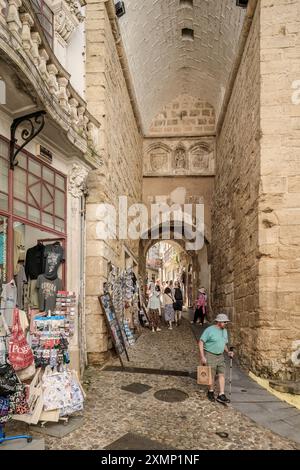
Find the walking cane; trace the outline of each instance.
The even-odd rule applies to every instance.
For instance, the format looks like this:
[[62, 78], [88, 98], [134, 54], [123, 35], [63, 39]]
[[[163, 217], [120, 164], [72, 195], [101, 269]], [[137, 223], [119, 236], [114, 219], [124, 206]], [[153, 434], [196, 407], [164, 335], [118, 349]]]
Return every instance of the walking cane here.
[[[231, 402], [231, 398], [232, 382], [232, 371], [233, 359], [234, 358], [230, 357], [230, 365], [229, 382], [229, 398]], [[233, 352], [234, 348], [235, 347], [230, 347], [230, 352]]]

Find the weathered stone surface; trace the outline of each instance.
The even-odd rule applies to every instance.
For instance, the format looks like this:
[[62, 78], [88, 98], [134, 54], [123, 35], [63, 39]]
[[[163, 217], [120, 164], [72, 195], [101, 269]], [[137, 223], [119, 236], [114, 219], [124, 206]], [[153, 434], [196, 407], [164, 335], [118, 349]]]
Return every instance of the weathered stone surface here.
[[[86, 317], [87, 349], [89, 361], [102, 362], [104, 357], [102, 353], [107, 351], [109, 344], [104, 320], [97, 297], [103, 291], [103, 284], [107, 278], [107, 263], [110, 262], [119, 267], [124, 268], [125, 259], [123, 250], [124, 242], [111, 239], [103, 240], [102, 230], [106, 228], [105, 223], [101, 222], [102, 218], [99, 206], [104, 203], [115, 205], [118, 209], [118, 196], [128, 196], [130, 204], [140, 202], [142, 197], [142, 139], [138, 131], [124, 76], [107, 12], [103, 2], [95, 2], [88, 1], [86, 6], [87, 70], [86, 81], [87, 89], [86, 94], [89, 107], [101, 123], [101, 150], [104, 156], [104, 165], [102, 169], [91, 173], [88, 180], [89, 196], [87, 200], [86, 297], [87, 313]], [[126, 241], [127, 246], [137, 257], [138, 243]]]
[[299, 3], [291, 0], [276, 3], [263, 0], [258, 4], [221, 132], [217, 139], [216, 190], [213, 220], [218, 218], [218, 222], [213, 223], [213, 276], [214, 303], [216, 308], [228, 307], [232, 299], [222, 294], [223, 285], [234, 276], [234, 322], [232, 326], [234, 340], [238, 346], [242, 362], [260, 374], [267, 376], [290, 377], [296, 371], [291, 362], [293, 341], [300, 339], [299, 329], [300, 311], [295, 294], [299, 291], [300, 267], [298, 261], [300, 254], [300, 218], [299, 214], [300, 198], [299, 134], [295, 134], [299, 117], [299, 105], [292, 103], [292, 83], [295, 78], [295, 45], [300, 33]]
[[[258, 294], [259, 290], [257, 249], [258, 245], [258, 208], [259, 186], [259, 141], [254, 138], [259, 132], [259, 42], [260, 18], [259, 11], [257, 11], [249, 35], [240, 67], [221, 131], [217, 138], [216, 172], [214, 202], [212, 217], [212, 252], [213, 256], [212, 275], [213, 307], [215, 311], [227, 311], [233, 320], [231, 327], [231, 342], [237, 347], [242, 361], [248, 362], [253, 358], [255, 342], [253, 324], [259, 316], [258, 307]], [[228, 284], [233, 292], [231, 296], [225, 295]], [[265, 243], [272, 243], [269, 233], [265, 238]]]

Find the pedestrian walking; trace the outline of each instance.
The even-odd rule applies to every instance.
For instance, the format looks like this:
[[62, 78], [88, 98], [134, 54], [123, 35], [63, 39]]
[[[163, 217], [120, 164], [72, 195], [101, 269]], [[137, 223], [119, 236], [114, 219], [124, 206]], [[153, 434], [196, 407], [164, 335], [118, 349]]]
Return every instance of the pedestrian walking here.
[[176, 326], [180, 326], [179, 325], [181, 321], [183, 305], [183, 294], [182, 290], [178, 281], [176, 281], [175, 284], [174, 294], [175, 302], [174, 306], [175, 314], [175, 320]]
[[226, 314], [221, 313], [216, 316], [215, 325], [206, 328], [202, 334], [199, 341], [200, 361], [202, 365], [207, 365], [211, 367], [211, 382], [208, 386], [208, 392], [207, 396], [210, 401], [215, 401], [214, 388], [214, 383], [216, 374], [218, 375], [219, 389], [219, 393], [216, 399], [219, 402], [223, 404], [229, 403], [230, 401], [225, 394], [225, 364], [224, 351], [232, 358], [234, 354], [233, 351], [228, 351], [228, 336], [226, 328], [229, 320]]
[[148, 303], [150, 328], [153, 332], [162, 330], [159, 327], [159, 319], [160, 297], [160, 291], [156, 290], [154, 282], [151, 282], [148, 287], [148, 291], [147, 291], [149, 299]]
[[165, 321], [170, 324], [169, 325], [168, 329], [172, 330], [172, 323], [174, 322], [175, 316], [174, 308], [173, 306], [174, 302], [174, 298], [172, 294], [171, 289], [167, 287], [164, 292], [164, 309]]
[[162, 292], [161, 290], [160, 279], [157, 279], [155, 284], [155, 288], [156, 292], [159, 292], [159, 298], [160, 302], [159, 309], [159, 314], [160, 320], [162, 315], [161, 306], [161, 298]]
[[193, 322], [192, 320], [191, 323], [199, 323], [204, 324], [204, 320], [206, 313], [207, 301], [207, 297], [205, 289], [203, 287], [198, 290], [198, 295], [197, 299], [195, 303], [195, 309]]

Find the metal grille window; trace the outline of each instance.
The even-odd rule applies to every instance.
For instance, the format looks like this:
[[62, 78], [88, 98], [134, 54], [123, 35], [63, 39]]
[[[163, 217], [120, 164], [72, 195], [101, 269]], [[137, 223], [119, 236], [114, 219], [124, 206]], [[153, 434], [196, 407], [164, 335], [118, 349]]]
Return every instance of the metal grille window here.
[[45, 0], [31, 0], [32, 5], [34, 9], [44, 32], [51, 48], [53, 48], [54, 25], [53, 17], [53, 13], [46, 3], [45, 4]]
[[50, 228], [60, 232], [66, 232], [65, 222], [66, 216], [66, 178], [49, 167], [25, 154], [21, 153], [18, 160], [20, 164], [14, 169], [13, 184], [13, 212], [15, 216], [21, 217]]

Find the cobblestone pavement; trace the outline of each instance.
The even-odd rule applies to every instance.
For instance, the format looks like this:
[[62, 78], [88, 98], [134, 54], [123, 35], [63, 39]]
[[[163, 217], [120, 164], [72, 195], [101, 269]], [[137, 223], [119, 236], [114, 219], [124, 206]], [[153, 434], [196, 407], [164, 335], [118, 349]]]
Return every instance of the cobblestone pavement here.
[[[47, 449], [102, 449], [129, 432], [138, 434], [162, 443], [165, 449], [234, 449], [296, 449], [297, 445], [259, 426], [249, 419], [230, 407], [208, 401], [204, 390], [200, 389], [193, 378], [109, 371], [89, 366], [86, 372], [84, 381], [87, 393], [84, 415], [84, 425], [72, 433], [61, 439], [45, 436]], [[198, 359], [197, 345], [187, 320], [181, 326], [171, 331], [164, 327], [162, 332], [153, 333], [145, 329], [134, 347], [130, 348], [130, 366], [190, 371], [195, 369]], [[188, 398], [184, 401], [176, 403], [159, 402], [154, 395], [157, 390], [175, 388], [188, 394]], [[134, 382], [151, 386], [149, 390], [139, 395], [120, 389]], [[221, 438], [215, 432], [228, 432], [228, 438]], [[111, 365], [119, 365], [118, 360], [112, 360]], [[10, 424], [11, 429], [17, 426]]]

